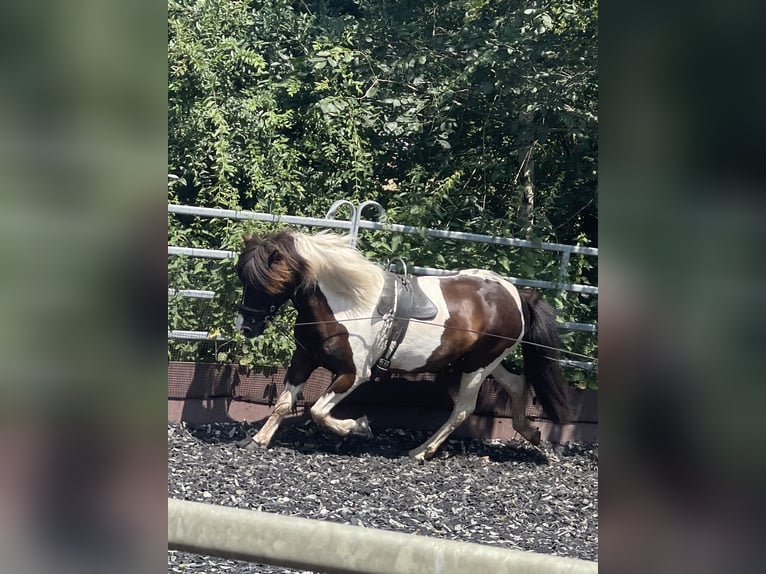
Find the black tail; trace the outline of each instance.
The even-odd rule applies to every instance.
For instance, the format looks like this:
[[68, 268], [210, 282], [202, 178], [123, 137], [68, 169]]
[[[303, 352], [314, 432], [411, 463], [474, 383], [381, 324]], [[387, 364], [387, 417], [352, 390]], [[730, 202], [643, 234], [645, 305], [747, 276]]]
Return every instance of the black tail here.
[[[564, 379], [558, 361], [560, 353], [556, 349], [561, 348], [561, 344], [554, 309], [535, 291], [520, 290], [522, 305], [526, 307], [528, 319], [521, 345], [524, 362], [523, 366], [525, 379], [531, 384], [544, 411], [554, 422], [561, 424], [569, 421], [568, 385]], [[534, 344], [524, 344], [525, 341]]]

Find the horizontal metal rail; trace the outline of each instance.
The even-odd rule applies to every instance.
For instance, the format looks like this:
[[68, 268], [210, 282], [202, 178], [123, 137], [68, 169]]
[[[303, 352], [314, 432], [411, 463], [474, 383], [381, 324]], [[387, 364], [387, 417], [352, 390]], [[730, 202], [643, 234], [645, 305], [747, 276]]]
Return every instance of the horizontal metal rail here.
[[597, 362], [587, 362], [564, 359], [558, 361], [561, 366], [566, 368], [567, 367], [576, 368], [586, 370], [592, 370], [597, 368]]
[[[168, 295], [172, 297], [191, 298], [211, 300], [215, 298], [216, 293], [214, 291], [206, 290], [182, 289], [178, 289], [168, 288]], [[571, 322], [561, 322], [559, 325], [561, 329], [565, 330], [589, 332], [593, 333], [597, 332], [597, 326], [594, 324]]]
[[220, 335], [213, 335], [207, 331], [185, 330], [174, 330], [168, 329], [168, 339], [179, 340], [212, 340], [223, 341], [228, 340]]
[[[589, 285], [569, 283], [559, 283], [539, 280], [523, 279], [509, 276], [505, 278], [512, 283], [517, 285], [545, 289], [561, 289], [576, 293], [591, 294], [598, 295], [598, 287]], [[233, 251], [196, 248], [179, 247], [175, 246], [168, 246], [168, 255], [181, 255], [193, 257], [216, 259], [224, 259], [237, 257], [237, 253]], [[409, 268], [416, 275], [446, 276], [455, 274], [455, 271], [415, 266]]]
[[172, 246], [168, 246], [168, 255], [180, 255], [194, 257], [213, 259], [224, 259], [233, 258], [237, 255], [235, 252], [226, 250], [218, 250], [203, 248], [192, 248]]
[[[414, 235], [426, 234], [431, 237], [486, 243], [573, 253], [597, 257], [599, 249], [595, 248], [547, 242], [537, 242], [521, 239], [497, 237], [481, 234], [430, 229], [423, 229], [406, 225], [381, 223], [367, 220], [359, 220], [359, 227], [373, 230], [390, 231]], [[171, 213], [216, 218], [223, 218], [239, 220], [251, 220], [333, 228], [352, 229], [352, 223], [347, 221], [283, 215], [277, 215], [259, 212], [230, 210], [223, 209], [169, 204], [167, 212]]]
[[558, 327], [564, 330], [577, 331], [581, 331], [593, 333], [597, 333], [597, 325], [593, 324], [580, 323], [572, 322], [561, 322]]
[[[542, 280], [524, 279], [506, 275], [504, 278], [515, 285], [545, 289], [564, 289], [573, 292], [598, 295], [598, 287], [589, 285], [551, 282]], [[423, 276], [450, 276], [456, 274], [458, 271], [417, 266], [413, 266], [408, 268], [414, 275]]]
[[436, 238], [448, 239], [520, 247], [548, 250], [552, 251], [573, 253], [591, 256], [598, 256], [598, 249], [594, 248], [547, 242], [538, 242], [513, 238], [498, 237], [473, 233], [431, 229], [422, 229], [411, 226], [396, 224], [384, 224], [377, 222], [362, 220], [358, 223], [360, 228], [385, 231], [390, 231], [414, 235], [424, 234]]
[[173, 499], [168, 499], [168, 549], [328, 573], [367, 574], [462, 574], [476, 572], [513, 572], [519, 574], [595, 574], [599, 568], [596, 562], [553, 556], [476, 544], [280, 515]]
[[180, 289], [168, 288], [168, 295], [171, 296], [186, 298], [213, 299], [215, 296], [215, 292], [208, 290]]
[[352, 224], [348, 221], [285, 215], [278, 215], [260, 212], [242, 211], [169, 204], [168, 209], [169, 213], [215, 218], [221, 218], [237, 220], [252, 220], [275, 223], [282, 223], [311, 226], [344, 229], [351, 230]]

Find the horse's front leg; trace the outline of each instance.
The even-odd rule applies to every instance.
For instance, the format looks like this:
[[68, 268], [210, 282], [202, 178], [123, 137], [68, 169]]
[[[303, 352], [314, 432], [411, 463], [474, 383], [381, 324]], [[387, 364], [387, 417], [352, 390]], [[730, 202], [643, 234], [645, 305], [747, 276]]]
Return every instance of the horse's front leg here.
[[365, 379], [358, 378], [354, 373], [341, 373], [335, 377], [327, 392], [318, 399], [311, 408], [311, 415], [316, 424], [337, 434], [343, 436], [354, 434], [372, 438], [372, 434], [367, 417], [363, 416], [357, 419], [338, 419], [329, 415], [333, 408], [360, 386]]
[[298, 395], [309, 377], [316, 367], [312, 361], [301, 353], [295, 353], [285, 376], [285, 387], [278, 399], [272, 412], [267, 421], [251, 441], [245, 444], [245, 448], [268, 447], [273, 436], [284, 418], [292, 412]]

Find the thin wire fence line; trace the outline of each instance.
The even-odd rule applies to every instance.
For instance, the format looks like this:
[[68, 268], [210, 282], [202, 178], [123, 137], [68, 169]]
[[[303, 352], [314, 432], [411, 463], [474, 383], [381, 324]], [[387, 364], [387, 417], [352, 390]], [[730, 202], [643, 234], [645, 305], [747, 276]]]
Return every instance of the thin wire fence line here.
[[[534, 346], [577, 357], [591, 361], [597, 364], [598, 358], [574, 352], [524, 340], [471, 329], [454, 327], [422, 320], [414, 319], [409, 320], [413, 322], [435, 327], [473, 333], [482, 335]], [[323, 321], [301, 322], [292, 324], [295, 326], [306, 326], [342, 322], [357, 321], [362, 320], [385, 319], [384, 317], [376, 316], [364, 317]], [[280, 332], [285, 333], [291, 324], [278, 322], [269, 323], [279, 328]], [[552, 357], [547, 357], [554, 360]]]

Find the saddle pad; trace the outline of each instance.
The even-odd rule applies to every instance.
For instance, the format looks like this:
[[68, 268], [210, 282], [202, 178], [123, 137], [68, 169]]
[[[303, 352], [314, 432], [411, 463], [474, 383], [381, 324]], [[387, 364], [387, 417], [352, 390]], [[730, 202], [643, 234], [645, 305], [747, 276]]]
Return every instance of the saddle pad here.
[[[398, 296], [395, 312], [397, 317], [409, 319], [428, 320], [433, 319], [437, 313], [437, 309], [434, 304], [422, 290], [419, 285], [417, 277], [411, 276], [404, 277], [387, 271], [385, 277], [385, 283], [377, 307], [377, 312], [382, 316], [393, 310], [396, 296]], [[395, 296], [395, 291], [398, 287], [398, 295]]]

